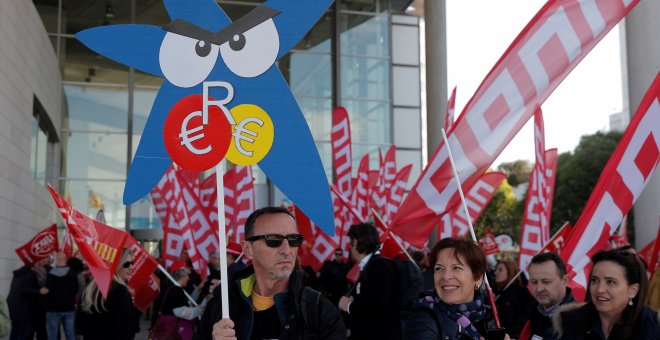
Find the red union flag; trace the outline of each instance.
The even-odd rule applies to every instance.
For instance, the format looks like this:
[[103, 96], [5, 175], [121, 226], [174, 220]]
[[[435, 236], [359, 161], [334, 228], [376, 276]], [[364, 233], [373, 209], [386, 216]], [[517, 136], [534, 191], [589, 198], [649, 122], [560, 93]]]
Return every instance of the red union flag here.
[[333, 109], [331, 135], [331, 141], [334, 169], [336, 177], [336, 185], [342, 194], [351, 198], [352, 190], [352, 152], [351, 145], [350, 122], [346, 109], [343, 107], [339, 106]]
[[458, 189], [448, 157], [448, 146], [452, 152], [461, 183], [467, 188], [476, 181], [559, 84], [586, 55], [640, 0], [601, 1], [549, 0], [521, 32], [487, 76], [464, 109], [448, 139], [448, 145], [442, 144], [438, 148], [404, 202], [393, 220], [393, 232], [410, 242], [418, 234], [411, 229], [427, 229], [427, 235], [437, 222], [437, 217], [449, 210], [459, 201]]
[[609, 246], [609, 239], [624, 216], [631, 208], [652, 175], [660, 159], [660, 74], [658, 74], [649, 90], [644, 97], [617, 147], [605, 167], [580, 217], [576, 223], [573, 232], [561, 254], [572, 280], [570, 285], [577, 289], [586, 289], [591, 255], [602, 248]]
[[189, 187], [187, 183], [179, 177], [179, 181], [181, 184], [181, 188], [186, 207], [187, 214], [192, 232], [195, 245], [199, 254], [202, 259], [208, 259], [212, 253], [220, 251], [218, 236], [214, 233], [212, 225], [198, 197], [193, 190]]
[[487, 228], [485, 235], [478, 241], [479, 245], [487, 256], [490, 255], [498, 253], [500, 250], [498, 245], [492, 232], [490, 228]]
[[58, 250], [58, 241], [57, 228], [55, 224], [52, 225], [44, 229], [35, 235], [32, 239], [22, 246], [16, 249], [15, 251], [21, 260], [27, 265], [37, 262], [43, 259], [48, 258], [50, 254]]
[[244, 239], [244, 226], [248, 216], [255, 210], [255, 195], [252, 171], [251, 166], [234, 166], [231, 170], [233, 173], [233, 183], [235, 186], [231, 188], [234, 192], [234, 207], [235, 211], [232, 217], [232, 235], [229, 242], [232, 242], [240, 244]]
[[132, 288], [136, 290], [148, 282], [149, 278], [154, 272], [158, 266], [157, 262], [132, 236], [127, 234], [126, 237], [126, 247], [130, 250], [133, 255], [133, 271], [131, 277], [128, 282], [128, 285]]
[[134, 299], [134, 306], [144, 312], [158, 296], [160, 292], [160, 280], [152, 273], [145, 281], [145, 283], [135, 290]]
[[456, 88], [455, 86], [450, 97], [448, 101], [445, 120], [445, 129], [447, 132], [448, 136], [451, 132], [453, 128], [454, 123], [455, 101], [456, 92]]
[[[383, 215], [387, 201], [387, 196], [386, 198], [387, 191], [392, 185], [397, 173], [396, 164], [396, 148], [393, 144], [388, 150], [384, 158], [380, 159], [380, 168], [378, 183], [378, 187], [372, 192], [372, 202], [371, 207], [379, 213]], [[378, 157], [380, 158], [380, 152]]]
[[[506, 174], [499, 172], [490, 172], [483, 175], [470, 189], [465, 196], [466, 201], [472, 224], [474, 224], [490, 201], [505, 178]], [[463, 237], [469, 230], [468, 222], [463, 205], [457, 205], [452, 211], [442, 215], [439, 227], [438, 235], [438, 239], [453, 237]], [[428, 238], [428, 234], [419, 234], [418, 237], [422, 243]], [[413, 244], [420, 242], [411, 242]]]
[[[296, 220], [300, 227], [301, 223], [307, 226], [300, 231], [305, 237], [305, 241], [302, 247], [299, 248], [299, 252], [302, 264], [312, 267], [317, 272], [319, 271], [326, 260], [330, 259], [338, 245], [335, 240], [324, 232], [317, 226], [299, 209], [295, 209]], [[311, 232], [311, 237], [307, 237]]]
[[407, 186], [411, 171], [412, 167], [412, 163], [402, 168], [399, 172], [398, 172], [393, 184], [388, 191], [387, 196], [387, 203], [385, 209], [385, 213], [383, 217], [384, 222], [388, 225], [391, 221], [391, 217], [395, 215], [403, 199], [403, 195]]
[[[370, 190], [368, 180], [369, 182], [369, 155], [365, 154], [361, 160], [358, 170], [356, 184], [354, 188], [351, 202], [359, 214], [359, 220], [365, 220], [368, 218], [370, 208], [369, 203], [369, 198]], [[338, 188], [337, 189], [344, 197], [351, 197], [344, 193]], [[348, 212], [345, 208], [342, 214], [347, 214]]]
[[555, 253], [560, 254], [566, 241], [568, 238], [573, 228], [567, 221], [555, 234], [548, 242], [543, 249], [542, 252], [551, 252]]
[[524, 209], [521, 231], [521, 239], [520, 249], [519, 268], [526, 268], [532, 257], [539, 253], [539, 252], [548, 241], [549, 237], [549, 228], [554, 187], [555, 172], [557, 155], [556, 149], [550, 150], [547, 153], [545, 149], [544, 128], [542, 113], [540, 109], [535, 113], [534, 126], [535, 148], [536, 162], [532, 171], [527, 193]]
[[125, 240], [127, 234], [123, 231], [113, 228], [84, 215], [70, 206], [49, 184], [48, 188], [62, 216], [66, 223], [68, 229], [76, 243], [83, 258], [87, 263], [93, 278], [96, 282], [102, 295], [107, 299], [107, 294], [111, 284], [113, 275], [120, 260], [124, 248]]

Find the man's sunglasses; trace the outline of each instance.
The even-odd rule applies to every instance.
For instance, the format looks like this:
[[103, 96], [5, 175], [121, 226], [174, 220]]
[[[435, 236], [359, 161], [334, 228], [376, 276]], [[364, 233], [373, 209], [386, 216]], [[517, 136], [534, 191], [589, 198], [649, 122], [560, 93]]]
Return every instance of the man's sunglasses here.
[[122, 267], [127, 269], [131, 267], [130, 266], [134, 263], [131, 261], [127, 261], [123, 263], [122, 266]]
[[258, 235], [247, 238], [248, 241], [253, 242], [260, 239], [263, 239], [268, 247], [272, 248], [276, 248], [280, 247], [285, 239], [287, 240], [290, 247], [300, 247], [303, 241], [304, 237], [302, 234], [290, 234], [286, 235], [276, 234], [265, 234], [263, 235]]

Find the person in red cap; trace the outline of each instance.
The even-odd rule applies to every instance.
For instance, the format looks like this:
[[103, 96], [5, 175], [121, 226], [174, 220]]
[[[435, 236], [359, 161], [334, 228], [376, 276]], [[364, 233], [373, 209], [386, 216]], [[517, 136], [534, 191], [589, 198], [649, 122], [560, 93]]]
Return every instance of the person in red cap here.
[[242, 249], [245, 256], [252, 261], [252, 265], [236, 273], [234, 277], [229, 283], [229, 319], [222, 319], [220, 296], [216, 296], [210, 301], [197, 329], [194, 339], [312, 339], [346, 339], [346, 331], [338, 309], [318, 292], [303, 285], [303, 273], [294, 269], [297, 252], [303, 241], [303, 236], [299, 233], [294, 217], [286, 208], [276, 207], [267, 207], [255, 211], [248, 218], [245, 225], [245, 240], [242, 244]]

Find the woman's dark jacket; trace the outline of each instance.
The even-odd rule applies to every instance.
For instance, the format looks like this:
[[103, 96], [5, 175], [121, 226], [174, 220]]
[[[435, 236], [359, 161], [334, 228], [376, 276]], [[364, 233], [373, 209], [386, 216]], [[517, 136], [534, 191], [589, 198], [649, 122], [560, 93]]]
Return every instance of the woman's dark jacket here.
[[[319, 296], [316, 318], [317, 326], [315, 331], [306, 322], [310, 315], [303, 317], [303, 303], [302, 296], [304, 288], [302, 281], [302, 273], [295, 269], [289, 278], [287, 291], [274, 295], [275, 305], [282, 327], [282, 331], [279, 340], [296, 339], [313, 339], [311, 332], [316, 334], [318, 339], [346, 339], [346, 331], [337, 307], [333, 306], [326, 298]], [[250, 339], [252, 331], [254, 316], [252, 302], [250, 297], [252, 288], [255, 282], [254, 268], [250, 266], [234, 274], [234, 279], [229, 286], [229, 305], [230, 319], [235, 323], [236, 338], [241, 339]], [[212, 326], [222, 318], [221, 297], [214, 292], [214, 298], [210, 300], [196, 330], [193, 339], [208, 340], [212, 338]]]
[[[83, 311], [78, 311], [76, 323], [77, 331], [82, 334], [84, 339], [105, 340], [132, 340], [139, 329], [139, 311], [134, 308], [130, 294], [126, 286], [113, 281], [106, 300], [104, 301], [105, 310], [95, 311], [93, 306], [91, 314]], [[98, 301], [96, 305], [100, 308], [102, 302]]]
[[[600, 318], [596, 309], [591, 303], [576, 303], [563, 306], [553, 315], [553, 327], [559, 339], [566, 340], [578, 340], [605, 339], [601, 326]], [[644, 308], [635, 323], [629, 328], [634, 333], [626, 335], [622, 334], [625, 325], [619, 324], [614, 325], [607, 339], [626, 340], [656, 340], [660, 339], [659, 315], [648, 308]]]
[[[450, 319], [446, 311], [442, 310], [439, 304], [435, 304], [429, 301], [426, 297], [437, 297], [437, 294], [434, 290], [429, 292], [423, 292], [418, 300], [411, 316], [406, 323], [404, 331], [404, 339], [411, 340], [435, 340], [440, 339], [455, 340], [472, 339], [466, 332], [459, 329], [459, 325]], [[485, 337], [487, 327], [485, 322], [477, 322], [474, 327]]]
[[506, 333], [513, 339], [517, 339], [530, 316], [529, 313], [529, 306], [535, 302], [534, 299], [526, 288], [522, 287], [518, 283], [514, 283], [500, 293], [496, 301], [497, 310], [502, 327], [506, 328]]

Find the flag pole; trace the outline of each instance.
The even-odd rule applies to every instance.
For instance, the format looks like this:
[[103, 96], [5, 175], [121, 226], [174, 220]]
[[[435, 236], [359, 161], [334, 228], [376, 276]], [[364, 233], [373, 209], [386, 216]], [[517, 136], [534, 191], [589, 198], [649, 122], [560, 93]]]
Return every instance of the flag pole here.
[[389, 229], [389, 226], [386, 226], [380, 215], [372, 208], [371, 210], [374, 217], [375, 218], [379, 220], [381, 224], [387, 228], [388, 237], [391, 237], [396, 243], [411, 262], [419, 269], [421, 269], [419, 267], [412, 257], [395, 236]]
[[[544, 251], [544, 250], [557, 235], [562, 232], [564, 228], [568, 225], [567, 221], [548, 241], [537, 254], [539, 254]], [[503, 291], [507, 289], [521, 274], [524, 271], [520, 267], [517, 273], [508, 283], [502, 290]], [[496, 299], [500, 297], [498, 295], [498, 297]]]
[[222, 316], [223, 319], [229, 319], [228, 279], [227, 266], [226, 246], [227, 246], [225, 223], [224, 194], [224, 184], [223, 179], [225, 160], [223, 159], [216, 167], [217, 202], [218, 228], [220, 255], [220, 272], [221, 278], [220, 282], [221, 288]]
[[[179, 287], [184, 288], [177, 282], [161, 264], [158, 264], [158, 268], [174, 285]], [[190, 295], [183, 289], [183, 291], [185, 295], [192, 304], [196, 307], [198, 306], [198, 305]]]
[[[464, 210], [471, 236], [474, 242], [477, 243], [477, 239], [466, 202], [462, 188], [461, 183], [454, 161], [445, 130], [443, 127], [441, 131], [444, 142], [448, 152], [448, 157], [451, 165], [463, 208]], [[495, 324], [495, 328], [501, 328], [499, 317], [496, 307], [494, 296], [489, 282], [487, 278], [486, 273], [484, 273], [483, 277], [486, 288], [487, 294], [491, 304], [492, 308], [493, 317]]]

